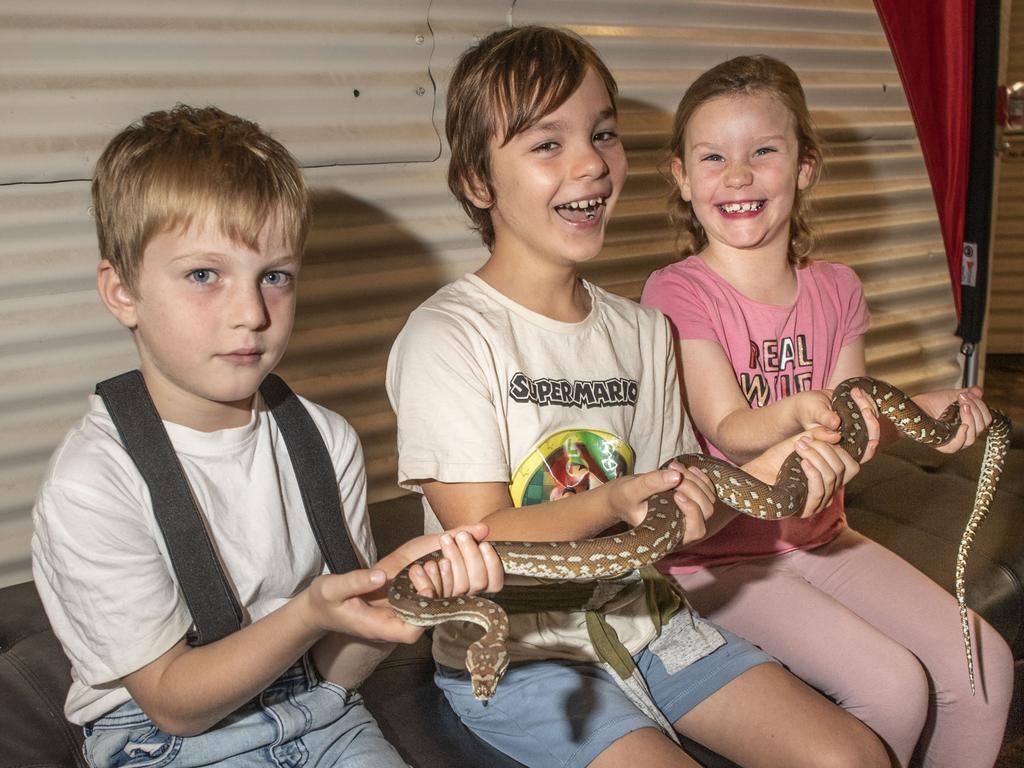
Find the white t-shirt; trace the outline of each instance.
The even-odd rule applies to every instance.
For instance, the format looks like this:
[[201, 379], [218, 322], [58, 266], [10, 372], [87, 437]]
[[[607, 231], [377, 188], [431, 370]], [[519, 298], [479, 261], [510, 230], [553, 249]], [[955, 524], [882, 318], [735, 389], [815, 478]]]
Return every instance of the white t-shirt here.
[[[100, 397], [92, 395], [88, 414], [68, 434], [53, 456], [35, 505], [32, 547], [34, 580], [53, 628], [71, 662], [72, 683], [65, 706], [66, 718], [79, 725], [92, 721], [131, 698], [119, 679], [160, 657], [185, 635], [192, 623], [153, 512], [148, 487], [123, 446]], [[249, 424], [208, 434], [169, 422], [164, 423], [243, 613], [244, 626], [279, 608], [326, 569], [307, 517], [282, 434], [258, 396]], [[354, 430], [341, 416], [303, 400], [328, 448], [336, 470], [345, 522], [355, 551], [364, 565], [375, 563], [376, 553], [366, 512], [366, 482], [361, 448]]]
[[[443, 288], [413, 312], [390, 353], [387, 376], [388, 393], [398, 417], [399, 483], [418, 491], [418, 480], [507, 483], [516, 506], [546, 501], [589, 488], [620, 475], [653, 470], [673, 455], [700, 451], [690, 426], [682, 416], [670, 329], [662, 314], [584, 282], [592, 301], [592, 312], [580, 323], [559, 322], [526, 309], [470, 273]], [[547, 612], [512, 616], [511, 659], [564, 658], [595, 661], [582, 613]], [[643, 649], [655, 636], [641, 585], [637, 583], [624, 589], [605, 609], [607, 619], [631, 654]], [[434, 629], [434, 656], [442, 663], [459, 669], [464, 665], [465, 649], [481, 632], [473, 625], [451, 621]], [[424, 498], [426, 530], [439, 530], [441, 526]], [[509, 583], [536, 583], [530, 579], [510, 578]]]

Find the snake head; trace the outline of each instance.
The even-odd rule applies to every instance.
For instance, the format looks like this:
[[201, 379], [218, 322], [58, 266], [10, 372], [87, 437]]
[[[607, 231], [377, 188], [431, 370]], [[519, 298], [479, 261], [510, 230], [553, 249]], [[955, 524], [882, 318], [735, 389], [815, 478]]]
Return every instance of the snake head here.
[[507, 668], [509, 660], [507, 652], [503, 643], [495, 642], [486, 643], [482, 639], [467, 647], [466, 664], [467, 668], [471, 675], [472, 690], [475, 698], [482, 701], [487, 701], [494, 696], [499, 682]]

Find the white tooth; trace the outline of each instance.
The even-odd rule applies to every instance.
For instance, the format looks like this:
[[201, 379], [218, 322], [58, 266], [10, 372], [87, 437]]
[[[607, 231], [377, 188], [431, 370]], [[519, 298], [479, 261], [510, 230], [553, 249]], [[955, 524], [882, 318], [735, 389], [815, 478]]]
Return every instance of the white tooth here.
[[751, 208], [750, 204], [748, 203], [743, 203], [740, 207], [741, 212], [749, 212]]

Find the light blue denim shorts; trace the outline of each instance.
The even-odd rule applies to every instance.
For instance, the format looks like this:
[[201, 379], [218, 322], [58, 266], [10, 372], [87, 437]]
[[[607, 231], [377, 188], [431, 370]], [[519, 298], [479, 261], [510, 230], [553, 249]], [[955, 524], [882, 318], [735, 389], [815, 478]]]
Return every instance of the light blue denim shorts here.
[[[559, 660], [511, 664], [498, 686], [495, 697], [485, 704], [473, 698], [468, 672], [438, 665], [435, 680], [460, 719], [478, 737], [530, 768], [583, 768], [622, 736], [642, 728], [659, 727], [631, 703], [612, 677], [598, 664]], [[757, 665], [776, 661], [751, 643], [717, 626], [726, 643], [706, 656], [670, 675], [659, 657], [647, 648], [633, 656], [655, 702], [671, 724], [739, 675]]]
[[359, 694], [320, 679], [312, 663], [305, 658], [294, 665], [262, 693], [206, 733], [191, 737], [172, 736], [158, 729], [132, 699], [85, 727], [84, 751], [87, 762], [96, 768], [185, 768], [216, 765], [231, 768], [274, 766], [292, 768], [347, 766], [354, 768], [406, 768], [406, 764], [391, 744], [386, 741]]

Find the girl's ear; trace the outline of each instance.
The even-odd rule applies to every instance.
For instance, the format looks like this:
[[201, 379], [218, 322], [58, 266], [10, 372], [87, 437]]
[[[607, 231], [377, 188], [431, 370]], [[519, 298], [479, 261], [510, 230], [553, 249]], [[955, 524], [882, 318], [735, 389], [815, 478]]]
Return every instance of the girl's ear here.
[[690, 185], [684, 164], [681, 158], [674, 156], [671, 161], [671, 172], [675, 180], [681, 196], [683, 200], [689, 202], [692, 197]]
[[798, 170], [798, 189], [802, 191], [806, 189], [810, 184], [814, 174], [818, 161], [816, 157], [808, 154], [800, 163]]
[[117, 272], [112, 263], [105, 259], [99, 263], [97, 270], [97, 289], [101, 300], [114, 317], [124, 326], [132, 330], [137, 326], [136, 298]]
[[490, 209], [493, 205], [493, 194], [487, 185], [475, 174], [471, 174], [463, 183], [463, 192], [474, 206], [481, 209]]

